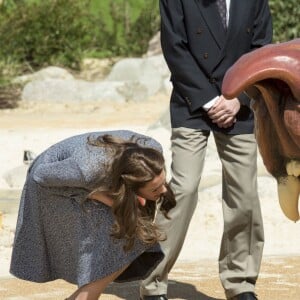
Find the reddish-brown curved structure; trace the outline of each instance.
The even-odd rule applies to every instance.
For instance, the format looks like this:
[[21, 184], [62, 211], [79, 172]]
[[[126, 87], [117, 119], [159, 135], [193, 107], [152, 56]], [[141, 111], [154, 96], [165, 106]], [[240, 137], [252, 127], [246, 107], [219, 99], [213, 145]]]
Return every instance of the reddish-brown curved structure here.
[[[289, 42], [265, 46], [241, 57], [228, 71], [225, 76], [223, 83], [222, 90], [223, 95], [228, 99], [235, 97], [244, 91], [254, 100], [252, 107], [255, 114], [255, 131], [258, 144], [264, 163], [268, 171], [278, 180], [279, 186], [283, 184], [285, 188], [291, 189], [289, 184], [290, 176], [294, 176], [292, 188], [293, 192], [289, 195], [291, 200], [285, 200], [288, 206], [292, 201], [295, 209], [295, 200], [298, 203], [300, 191], [300, 78], [300, 39], [296, 39]], [[299, 219], [298, 207], [297, 213], [293, 218], [289, 217], [295, 221]], [[295, 181], [297, 185], [298, 179], [298, 186], [293, 186]]]

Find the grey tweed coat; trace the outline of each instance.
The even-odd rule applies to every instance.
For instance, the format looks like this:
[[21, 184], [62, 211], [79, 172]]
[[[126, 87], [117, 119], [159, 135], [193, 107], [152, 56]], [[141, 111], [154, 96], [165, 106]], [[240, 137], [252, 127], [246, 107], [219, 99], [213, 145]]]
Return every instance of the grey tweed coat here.
[[29, 169], [21, 198], [10, 269], [11, 273], [21, 279], [37, 282], [45, 282], [57, 279], [63, 279], [71, 283], [81, 286], [104, 277], [126, 266], [130, 265], [116, 281], [127, 281], [141, 279], [147, 276], [164, 257], [158, 244], [150, 247], [137, 240], [132, 251], [124, 252], [123, 247], [124, 241], [115, 239], [110, 236], [111, 228], [114, 221], [111, 208], [99, 202], [87, 201], [84, 210], [80, 202], [103, 180], [109, 180], [109, 176], [103, 172], [109, 157], [103, 148], [92, 146], [87, 143], [87, 137], [93, 138], [105, 134], [111, 134], [128, 140], [133, 136], [140, 138], [137, 143], [163, 151], [160, 144], [151, 138], [130, 131], [121, 130], [117, 131], [88, 133], [68, 138], [50, 147], [36, 158]]

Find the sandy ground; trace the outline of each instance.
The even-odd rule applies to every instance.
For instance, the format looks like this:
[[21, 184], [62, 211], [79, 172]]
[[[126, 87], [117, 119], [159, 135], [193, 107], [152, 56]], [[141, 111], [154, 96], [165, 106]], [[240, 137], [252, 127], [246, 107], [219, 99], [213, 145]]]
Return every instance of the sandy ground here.
[[[0, 163], [2, 167], [1, 174], [7, 169], [16, 167], [22, 164], [22, 154], [24, 149], [31, 149], [38, 153], [53, 143], [68, 136], [87, 131], [100, 130], [110, 128], [125, 128], [132, 129], [145, 133], [150, 125], [155, 124], [168, 107], [168, 97], [164, 95], [159, 95], [147, 101], [137, 103], [115, 104], [110, 103], [60, 104], [47, 103], [43, 104], [30, 103], [13, 110], [0, 110]], [[220, 237], [222, 229], [222, 218], [219, 193], [220, 189], [220, 172], [212, 156], [205, 168], [204, 173], [209, 174], [199, 192], [201, 200], [192, 221], [187, 239], [181, 254], [175, 266], [170, 275], [169, 298], [173, 299], [218, 300], [225, 299], [223, 291], [218, 278], [217, 259]], [[261, 272], [257, 285], [257, 292], [260, 300], [295, 300], [300, 299], [300, 246], [299, 224], [294, 224], [288, 221], [282, 214], [274, 198], [274, 193], [276, 186], [273, 179], [262, 170], [259, 179], [259, 189], [265, 223], [266, 244]], [[0, 181], [0, 211], [4, 212], [0, 234], [0, 299], [14, 300], [35, 299], [63, 299], [73, 291], [75, 287], [60, 280], [50, 283], [40, 285], [22, 281], [9, 276], [8, 269], [16, 219], [20, 189], [11, 189]], [[102, 299], [138, 299], [138, 282], [124, 285], [110, 285]], [[168, 145], [169, 132], [163, 129], [151, 131], [154, 136]]]
[[118, 103], [106, 102], [97, 103], [93, 102], [89, 103], [35, 103], [31, 102], [20, 105], [19, 108], [13, 109], [0, 110], [0, 129], [16, 130], [23, 129], [50, 128], [54, 129], [65, 128], [81, 129], [114, 127], [131, 126], [147, 126], [153, 123], [160, 117], [161, 113], [167, 109], [169, 101], [167, 96], [162, 94], [152, 97], [148, 100], [137, 102]]

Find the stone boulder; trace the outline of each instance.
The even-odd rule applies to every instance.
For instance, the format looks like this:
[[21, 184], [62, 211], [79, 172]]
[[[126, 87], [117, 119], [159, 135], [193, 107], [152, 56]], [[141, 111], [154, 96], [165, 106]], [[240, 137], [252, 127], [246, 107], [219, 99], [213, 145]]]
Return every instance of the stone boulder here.
[[149, 42], [148, 47], [148, 48], [147, 52], [145, 56], [148, 57], [156, 55], [160, 55], [162, 52], [160, 38], [160, 32], [159, 32], [155, 34]]
[[23, 101], [28, 101], [41, 102], [45, 101], [56, 102], [69, 102], [100, 101], [105, 101], [109, 100], [119, 102], [125, 102], [125, 97], [117, 90], [122, 88], [125, 84], [121, 82], [107, 82], [103, 81], [97, 82], [90, 82], [82, 80], [68, 79], [69, 80], [55, 79], [47, 79], [43, 80], [37, 80], [27, 83], [22, 91], [22, 95], [21, 97]]
[[103, 59], [89, 58], [84, 58], [80, 66], [80, 74], [77, 76], [81, 79], [89, 81], [96, 81], [103, 80], [109, 73], [112, 67], [115, 62], [114, 59], [107, 58]]
[[164, 60], [160, 55], [159, 57], [143, 58], [128, 58], [121, 60], [114, 65], [110, 73], [105, 80], [108, 81], [118, 82], [137, 83], [145, 87], [147, 90], [146, 98], [157, 93], [162, 89], [165, 76], [168, 76]]
[[[107, 76], [99, 80], [95, 80], [97, 76], [104, 76], [103, 69], [106, 73], [110, 67], [111, 61], [109, 60], [98, 61], [92, 59], [83, 61], [83, 66], [87, 67], [85, 76], [90, 75], [89, 80], [85, 80], [78, 78], [74, 78], [72, 74], [65, 70], [57, 67], [48, 67], [30, 75], [26, 75], [16, 78], [16, 81], [26, 83], [21, 94], [22, 101], [45, 102], [62, 102], [103, 101], [114, 101], [118, 102], [133, 101], [146, 101], [149, 97], [161, 92], [170, 94], [172, 88], [169, 80], [170, 73], [162, 54], [144, 58], [127, 58], [120, 60], [114, 64]], [[83, 76], [85, 71], [83, 70], [79, 77]], [[93, 72], [87, 71], [92, 68]]]
[[56, 79], [66, 80], [70, 80], [74, 78], [72, 74], [66, 70], [62, 68], [54, 66], [50, 66], [31, 74], [28, 74], [16, 77], [14, 80], [15, 83], [24, 83], [33, 81], [37, 80]]
[[28, 168], [28, 165], [21, 165], [7, 171], [3, 176], [3, 177], [9, 188], [17, 189], [21, 189], [24, 185]]

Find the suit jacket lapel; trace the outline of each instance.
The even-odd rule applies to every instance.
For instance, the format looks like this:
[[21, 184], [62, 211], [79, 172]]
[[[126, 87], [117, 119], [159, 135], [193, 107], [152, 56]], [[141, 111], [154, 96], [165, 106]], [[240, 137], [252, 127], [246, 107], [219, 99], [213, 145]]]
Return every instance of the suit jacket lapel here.
[[217, 8], [216, 3], [211, 1], [212, 0], [194, 0], [197, 4], [204, 19], [209, 29], [217, 44], [219, 45], [220, 49], [223, 48], [224, 45], [226, 41], [226, 32], [222, 24]]

